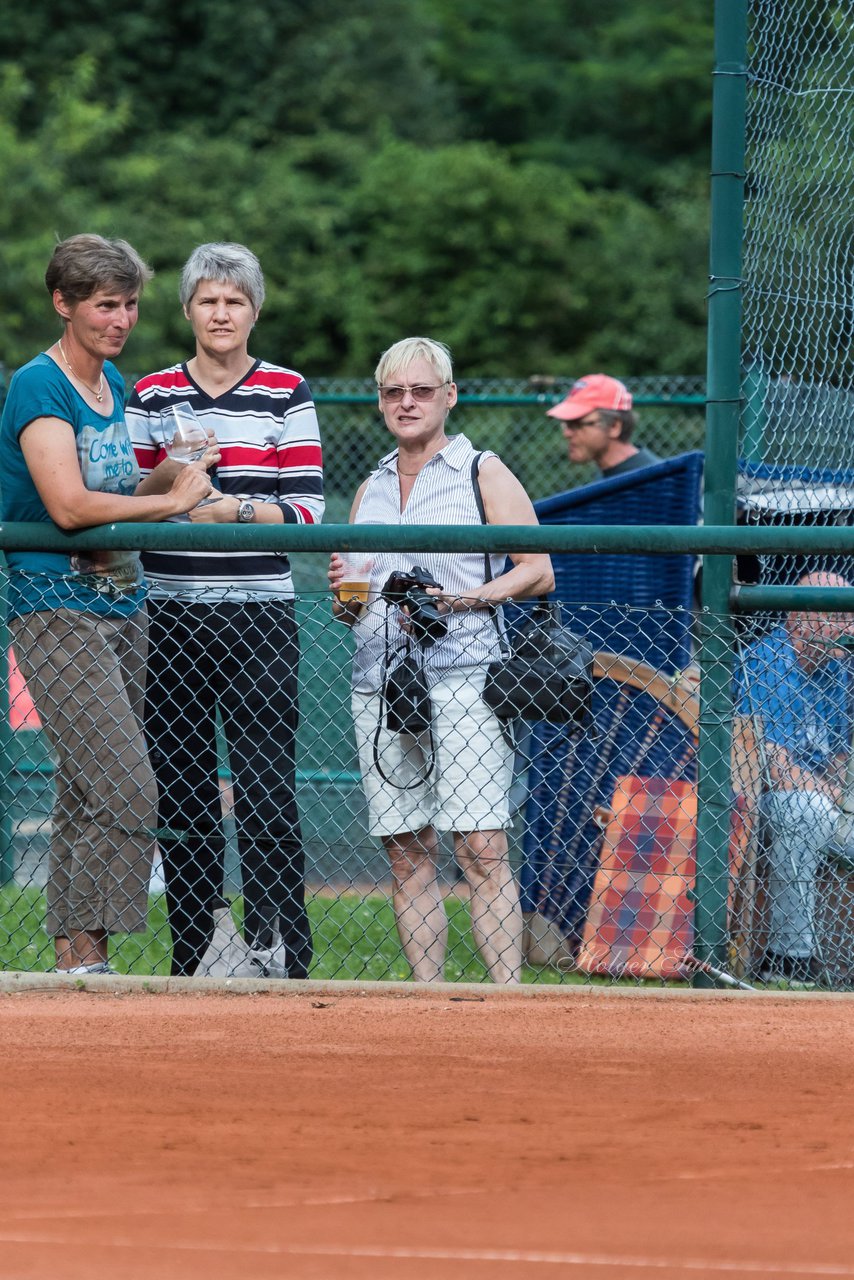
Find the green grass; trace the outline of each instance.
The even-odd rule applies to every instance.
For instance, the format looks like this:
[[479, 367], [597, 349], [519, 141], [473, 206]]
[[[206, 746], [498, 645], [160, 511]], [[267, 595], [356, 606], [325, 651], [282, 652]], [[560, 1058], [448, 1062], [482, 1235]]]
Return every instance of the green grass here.
[[[363, 896], [345, 892], [339, 897], [310, 895], [307, 902], [314, 943], [314, 957], [309, 977], [319, 979], [382, 981], [407, 981], [411, 974], [399, 943], [390, 899], [381, 893]], [[44, 896], [38, 889], [6, 885], [0, 892], [0, 969], [49, 972], [54, 963], [52, 944], [44, 929]], [[111, 946], [111, 963], [120, 972], [141, 975], [167, 975], [169, 971], [170, 941], [163, 895], [150, 898], [148, 931], [144, 934], [120, 936]], [[473, 943], [466, 903], [450, 898], [446, 903], [449, 919], [449, 950], [445, 973], [448, 981], [483, 982], [487, 975]], [[525, 969], [525, 981], [554, 983], [583, 980], [576, 975], [564, 976], [551, 969]], [[241, 919], [241, 901], [236, 900], [234, 915], [239, 926]]]

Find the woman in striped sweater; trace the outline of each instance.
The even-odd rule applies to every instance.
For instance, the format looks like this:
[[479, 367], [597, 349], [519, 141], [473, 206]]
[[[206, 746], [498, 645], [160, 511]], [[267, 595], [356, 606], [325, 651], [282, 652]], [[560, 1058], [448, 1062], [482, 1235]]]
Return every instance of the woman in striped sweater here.
[[[172, 973], [194, 974], [213, 934], [215, 908], [222, 900], [225, 846], [217, 768], [216, 718], [219, 711], [229, 749], [250, 969], [259, 976], [305, 977], [311, 956], [311, 938], [304, 902], [304, 859], [295, 794], [295, 741], [298, 722], [297, 677], [299, 654], [290, 563], [284, 554], [240, 550], [229, 552], [156, 552], [142, 557], [151, 588], [151, 654], [147, 684], [146, 729], [160, 794], [159, 823], [173, 951]], [[128, 426], [143, 476], [151, 472], [165, 455], [166, 438], [160, 412], [176, 402], [189, 402], [220, 448], [215, 481], [222, 499], [189, 512], [192, 523], [316, 523], [324, 510], [321, 448], [316, 413], [308, 385], [300, 373], [252, 357], [247, 346], [264, 298], [264, 282], [258, 258], [242, 245], [215, 242], [198, 247], [184, 265], [180, 297], [196, 343], [194, 357], [137, 381], [127, 409]]]

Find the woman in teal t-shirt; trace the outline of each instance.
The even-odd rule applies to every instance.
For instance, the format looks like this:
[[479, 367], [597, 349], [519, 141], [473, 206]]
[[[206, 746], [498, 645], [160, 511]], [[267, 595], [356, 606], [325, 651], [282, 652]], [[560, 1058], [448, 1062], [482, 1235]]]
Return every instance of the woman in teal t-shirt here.
[[[110, 933], [144, 931], [156, 819], [156, 790], [141, 728], [147, 648], [147, 623], [138, 553], [106, 552], [77, 556], [40, 552], [9, 552], [9, 624], [18, 662], [54, 752], [56, 792], [48, 870], [46, 928], [55, 941], [57, 970], [75, 973], [107, 972], [107, 944]], [[203, 464], [182, 466], [167, 460], [141, 484], [124, 419], [122, 379], [110, 361], [119, 355], [137, 319], [139, 294], [151, 273], [127, 242], [80, 234], [57, 245], [44, 278], [64, 330], [60, 339], [13, 375], [0, 424], [1, 519], [52, 523], [67, 532], [118, 521], [157, 521], [189, 511], [213, 490], [205, 468], [218, 460], [216, 448], [209, 449]]]

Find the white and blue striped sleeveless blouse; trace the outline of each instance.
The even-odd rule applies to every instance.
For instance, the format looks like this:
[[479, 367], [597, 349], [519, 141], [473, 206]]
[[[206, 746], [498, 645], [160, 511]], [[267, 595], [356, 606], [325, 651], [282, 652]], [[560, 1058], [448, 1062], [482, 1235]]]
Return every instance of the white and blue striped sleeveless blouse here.
[[[382, 459], [370, 477], [355, 519], [355, 524], [420, 525], [477, 525], [481, 523], [471, 479], [471, 466], [475, 451], [466, 436], [458, 435], [428, 461], [417, 476], [405, 509], [401, 511], [396, 449]], [[485, 581], [483, 553], [377, 552], [372, 570], [370, 603], [353, 629], [356, 642], [352, 676], [353, 688], [364, 693], [381, 688], [387, 631], [392, 653], [400, 649], [403, 641], [396, 611], [378, 597], [389, 575], [396, 570], [410, 571], [415, 564], [425, 567], [449, 595], [476, 594]], [[448, 613], [448, 633], [431, 647], [421, 649], [427, 674], [435, 679], [450, 668], [477, 666], [491, 662], [500, 652], [495, 620], [488, 609]], [[506, 556], [499, 554], [490, 556], [493, 578], [504, 572]], [[484, 451], [483, 459], [497, 455]]]

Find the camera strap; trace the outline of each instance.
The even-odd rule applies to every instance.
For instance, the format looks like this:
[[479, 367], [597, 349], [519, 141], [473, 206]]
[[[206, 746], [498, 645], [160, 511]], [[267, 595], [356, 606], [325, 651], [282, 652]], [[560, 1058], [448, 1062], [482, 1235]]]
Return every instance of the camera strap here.
[[380, 755], [380, 740], [383, 727], [387, 720], [390, 706], [388, 691], [390, 677], [405, 667], [411, 668], [409, 674], [412, 681], [417, 683], [419, 676], [423, 686], [423, 693], [429, 703], [429, 692], [427, 688], [423, 660], [417, 647], [406, 637], [398, 664], [392, 668], [388, 626], [391, 606], [387, 606], [384, 628], [384, 652], [378, 718], [373, 740], [373, 762], [381, 779], [396, 789], [407, 791], [422, 785], [432, 776], [435, 767], [436, 753], [432, 727], [432, 719], [428, 720], [425, 730], [429, 746], [426, 771], [423, 776], [415, 779], [410, 784], [400, 784], [386, 774], [382, 767]]

